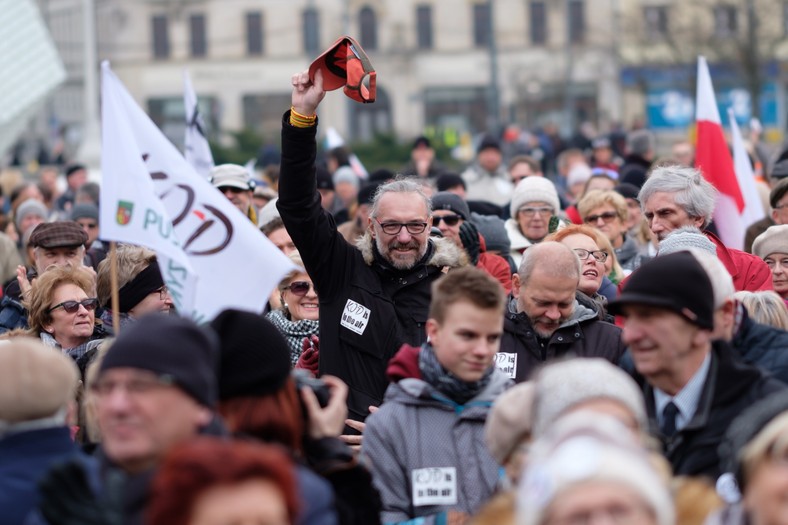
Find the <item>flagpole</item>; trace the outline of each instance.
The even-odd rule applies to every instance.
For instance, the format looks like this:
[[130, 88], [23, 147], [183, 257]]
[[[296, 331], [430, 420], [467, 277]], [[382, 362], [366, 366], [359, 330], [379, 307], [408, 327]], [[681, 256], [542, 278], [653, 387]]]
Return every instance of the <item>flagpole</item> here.
[[119, 307], [118, 271], [117, 266], [116, 245], [116, 241], [111, 241], [109, 254], [110, 260], [110, 273], [111, 295], [111, 303], [113, 330], [116, 337], [119, 335], [120, 328]]

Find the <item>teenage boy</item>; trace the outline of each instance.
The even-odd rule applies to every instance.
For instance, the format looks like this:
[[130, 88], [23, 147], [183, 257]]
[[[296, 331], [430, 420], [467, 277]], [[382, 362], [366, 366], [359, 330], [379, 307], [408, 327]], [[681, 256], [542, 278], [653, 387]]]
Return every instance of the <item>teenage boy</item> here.
[[493, 494], [498, 478], [498, 467], [484, 444], [484, 424], [494, 399], [511, 385], [511, 381], [494, 365], [503, 329], [504, 293], [499, 283], [485, 272], [476, 268], [467, 267], [451, 271], [433, 284], [429, 315], [426, 327], [429, 340], [418, 349], [405, 345], [395, 361], [406, 353], [418, 361], [416, 377], [406, 377], [388, 386], [383, 406], [368, 418], [361, 451], [367, 458], [383, 502], [382, 524], [405, 522], [414, 518], [425, 518], [418, 523], [455, 523], [474, 513]]

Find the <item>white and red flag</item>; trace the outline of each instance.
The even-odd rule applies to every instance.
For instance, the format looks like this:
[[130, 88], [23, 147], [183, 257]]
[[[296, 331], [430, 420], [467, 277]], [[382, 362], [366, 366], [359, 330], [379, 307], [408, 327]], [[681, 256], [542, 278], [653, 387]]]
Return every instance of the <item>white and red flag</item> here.
[[719, 192], [713, 217], [720, 238], [726, 246], [741, 250], [743, 246], [746, 227], [750, 224], [744, 217], [747, 204], [734, 167], [734, 163], [725, 138], [707, 63], [704, 57], [698, 56], [696, 111], [697, 141], [696, 150], [696, 166], [704, 176]]

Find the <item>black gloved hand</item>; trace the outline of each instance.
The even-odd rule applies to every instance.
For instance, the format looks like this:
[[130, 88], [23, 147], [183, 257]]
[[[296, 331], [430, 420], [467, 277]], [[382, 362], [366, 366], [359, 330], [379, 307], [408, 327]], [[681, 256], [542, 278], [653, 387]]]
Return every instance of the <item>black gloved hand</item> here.
[[89, 485], [84, 468], [78, 461], [74, 460], [57, 465], [51, 469], [39, 484], [41, 495], [39, 510], [50, 525], [122, 525], [122, 518], [118, 512], [114, 511], [98, 500], [93, 490]]
[[460, 225], [459, 236], [465, 250], [469, 257], [471, 265], [475, 266], [479, 260], [480, 252], [480, 242], [478, 229], [471, 221], [465, 221]]

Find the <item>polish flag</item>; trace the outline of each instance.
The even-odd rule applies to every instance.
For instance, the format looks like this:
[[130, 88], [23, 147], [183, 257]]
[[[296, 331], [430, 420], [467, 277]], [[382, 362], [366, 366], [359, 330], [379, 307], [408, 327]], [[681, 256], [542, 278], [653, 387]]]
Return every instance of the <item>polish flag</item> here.
[[728, 247], [742, 250], [747, 225], [742, 218], [746, 205], [736, 174], [733, 161], [724, 134], [707, 63], [704, 57], [699, 56], [698, 61], [696, 112], [697, 141], [696, 150], [696, 166], [707, 180], [719, 191], [713, 217], [721, 240]]

